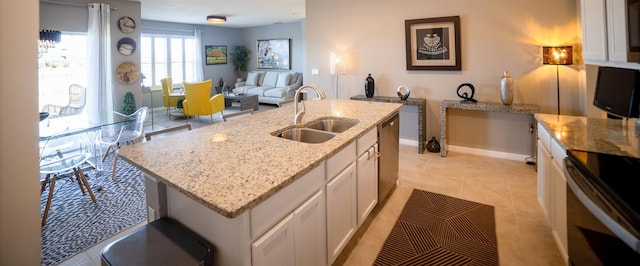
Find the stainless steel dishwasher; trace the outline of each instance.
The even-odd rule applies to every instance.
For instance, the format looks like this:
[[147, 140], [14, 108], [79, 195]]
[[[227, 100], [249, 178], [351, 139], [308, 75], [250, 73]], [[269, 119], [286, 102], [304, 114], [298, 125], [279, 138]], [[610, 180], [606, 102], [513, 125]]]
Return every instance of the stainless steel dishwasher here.
[[398, 178], [399, 162], [398, 163], [399, 147], [399, 116], [397, 113], [380, 124], [378, 130], [379, 152], [380, 152], [379, 165], [378, 202], [381, 202], [385, 200], [389, 193], [395, 185]]

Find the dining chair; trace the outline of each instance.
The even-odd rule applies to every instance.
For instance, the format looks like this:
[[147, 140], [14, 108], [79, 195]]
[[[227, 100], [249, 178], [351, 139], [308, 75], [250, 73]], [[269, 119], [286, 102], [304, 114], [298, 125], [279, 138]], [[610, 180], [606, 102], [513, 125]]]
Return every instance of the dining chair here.
[[67, 105], [62, 106], [53, 104], [47, 104], [43, 107], [42, 112], [48, 112], [50, 115], [63, 117], [62, 116], [76, 115], [80, 114], [83, 110], [86, 104], [86, 88], [80, 85], [76, 84], [71, 84], [69, 87], [68, 101]]
[[[102, 161], [103, 163], [110, 152], [119, 149], [122, 144], [128, 146], [133, 145], [134, 142], [142, 140], [144, 123], [148, 113], [148, 107], [141, 107], [129, 116], [118, 112], [113, 111], [116, 114], [124, 117], [127, 121], [119, 123], [114, 123], [113, 125], [103, 126], [101, 129], [101, 137], [100, 142], [108, 147], [103, 156]], [[115, 181], [115, 173], [118, 157], [114, 155], [111, 179]]]
[[166, 109], [166, 114], [169, 115], [170, 108], [172, 107], [176, 107], [177, 103], [178, 100], [183, 99], [184, 99], [184, 96], [178, 97], [180, 96], [171, 96], [173, 93], [173, 88], [172, 79], [171, 77], [167, 77], [162, 79], [161, 80], [162, 89], [163, 97], [163, 105]]
[[209, 115], [210, 117], [210, 122], [213, 123], [213, 114], [220, 112], [222, 113], [225, 108], [224, 95], [222, 94], [217, 94], [211, 97], [210, 97], [212, 81], [210, 79], [202, 82], [183, 82], [186, 98], [183, 102], [183, 106], [184, 114], [187, 118], [187, 123], [190, 116]]
[[222, 115], [222, 118], [224, 122], [231, 120], [234, 120], [243, 117], [250, 116], [254, 114], [254, 110], [252, 109], [248, 109], [237, 112], [225, 114]]
[[171, 127], [163, 129], [145, 133], [145, 139], [146, 141], [150, 141], [152, 137], [158, 135], [173, 132], [184, 129], [188, 129], [190, 131], [192, 128], [190, 122], [185, 124]]
[[[41, 222], [42, 227], [45, 225], [51, 205], [57, 180], [61, 179], [65, 176], [72, 180], [75, 179], [83, 195], [88, 192], [95, 205], [97, 202], [87, 178], [82, 169], [83, 165], [88, 162], [92, 155], [91, 151], [95, 142], [86, 133], [79, 130], [69, 130], [53, 136], [41, 141], [40, 154], [40, 195], [42, 195], [48, 184], [49, 188], [46, 204]], [[82, 133], [73, 133], [74, 131]]]

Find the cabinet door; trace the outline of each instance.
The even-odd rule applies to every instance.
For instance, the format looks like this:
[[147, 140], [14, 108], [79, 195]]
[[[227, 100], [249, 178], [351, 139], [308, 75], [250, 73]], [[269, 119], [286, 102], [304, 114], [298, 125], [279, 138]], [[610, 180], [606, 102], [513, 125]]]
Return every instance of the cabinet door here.
[[566, 195], [566, 181], [563, 169], [556, 161], [551, 161], [551, 169], [550, 173], [553, 184], [553, 203], [552, 220], [551, 224], [553, 231], [555, 241], [559, 248], [561, 254], [565, 260], [565, 262], [568, 257], [567, 226], [567, 210], [566, 206], [567, 202]]
[[253, 265], [295, 265], [295, 246], [293, 214], [292, 214], [284, 218], [284, 219], [252, 244], [252, 251]]
[[580, 0], [583, 37], [583, 57], [586, 62], [602, 62], [607, 61], [607, 34], [606, 5], [605, 0]]
[[614, 62], [627, 62], [627, 43], [626, 6], [625, 8], [626, 1], [614, 0], [606, 0], [608, 47], [607, 45], [608, 55], [608, 60]]
[[340, 253], [351, 237], [354, 233], [357, 225], [356, 194], [356, 177], [355, 164], [352, 163], [327, 184], [327, 241], [329, 264], [332, 264], [335, 259]]
[[377, 145], [374, 145], [360, 156], [357, 161], [357, 211], [358, 219], [357, 223], [359, 227], [362, 224], [378, 202], [377, 196], [378, 198], [378, 168]]
[[538, 140], [537, 150], [537, 168], [538, 166], [537, 179], [538, 201], [544, 212], [546, 216], [548, 221], [550, 222], [551, 210], [551, 195], [550, 166], [552, 159], [551, 154], [547, 147], [542, 141]]
[[320, 190], [294, 212], [295, 244], [295, 265], [326, 265], [327, 254], [326, 253], [326, 238], [325, 203], [324, 192]]

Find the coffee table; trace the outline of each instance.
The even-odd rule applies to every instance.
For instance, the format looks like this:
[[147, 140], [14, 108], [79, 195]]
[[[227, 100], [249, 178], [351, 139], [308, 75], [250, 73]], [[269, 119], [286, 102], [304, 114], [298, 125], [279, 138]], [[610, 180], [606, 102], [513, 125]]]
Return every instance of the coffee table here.
[[257, 111], [259, 108], [258, 99], [258, 95], [250, 94], [228, 94], [224, 96], [225, 100], [225, 107], [229, 107], [232, 106], [232, 102], [236, 101], [240, 103], [240, 108], [241, 110], [252, 109]]

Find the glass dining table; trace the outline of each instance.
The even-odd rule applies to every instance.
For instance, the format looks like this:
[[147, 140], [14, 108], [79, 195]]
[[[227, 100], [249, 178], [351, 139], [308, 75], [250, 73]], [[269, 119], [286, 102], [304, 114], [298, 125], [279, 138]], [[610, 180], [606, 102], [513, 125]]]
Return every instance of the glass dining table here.
[[76, 115], [60, 117], [49, 117], [39, 122], [39, 140], [41, 148], [49, 140], [62, 137], [86, 135], [91, 142], [86, 145], [90, 147], [92, 157], [88, 162], [95, 170], [99, 172], [103, 171], [102, 157], [103, 153], [103, 148], [101, 144], [101, 140], [102, 136], [101, 132], [104, 127], [115, 127], [124, 125], [128, 121], [133, 121], [129, 118], [115, 114], [106, 121], [99, 121], [90, 119], [83, 115]]

